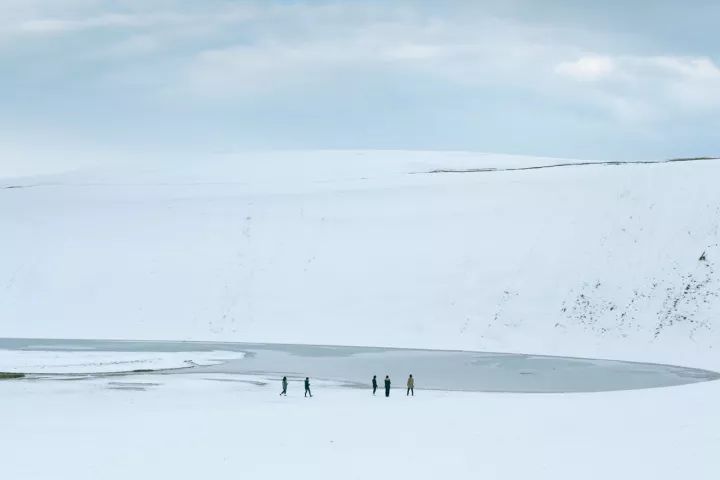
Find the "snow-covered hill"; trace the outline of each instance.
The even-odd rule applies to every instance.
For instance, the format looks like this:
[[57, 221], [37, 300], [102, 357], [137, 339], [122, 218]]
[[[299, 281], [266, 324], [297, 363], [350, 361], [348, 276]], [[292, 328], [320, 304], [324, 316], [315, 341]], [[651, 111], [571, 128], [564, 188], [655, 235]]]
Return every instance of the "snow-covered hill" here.
[[563, 160], [442, 152], [291, 152], [224, 157], [199, 166], [178, 165], [163, 171], [90, 172], [0, 181], [0, 337], [191, 339], [374, 345], [465, 349], [622, 358], [720, 368], [720, 187], [720, 161], [707, 160], [646, 164], [595, 164], [512, 170], [569, 163]]

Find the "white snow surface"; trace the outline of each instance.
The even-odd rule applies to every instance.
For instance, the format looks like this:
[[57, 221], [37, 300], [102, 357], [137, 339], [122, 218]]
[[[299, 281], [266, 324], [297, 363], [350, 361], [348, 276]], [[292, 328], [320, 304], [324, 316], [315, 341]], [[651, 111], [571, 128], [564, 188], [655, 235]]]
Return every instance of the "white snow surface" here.
[[180, 164], [163, 170], [86, 172], [0, 181], [0, 337], [20, 337], [209, 340], [443, 348], [614, 358], [720, 369], [718, 317], [720, 313], [720, 162], [711, 160], [653, 164], [577, 165], [529, 170], [462, 173], [421, 173], [441, 169], [499, 169], [551, 165], [573, 161], [455, 152], [389, 152], [297, 152], [224, 155], [199, 165]]
[[181, 352], [123, 352], [101, 351], [53, 351], [31, 350], [10, 350], [0, 349], [0, 372], [39, 373], [97, 373], [126, 372], [134, 370], [149, 370], [172, 369], [188, 367], [195, 365], [216, 365], [226, 360], [243, 358], [244, 354], [240, 352], [217, 351]]
[[[362, 479], [373, 478], [535, 480], [679, 479], [716, 480], [720, 471], [717, 459], [720, 425], [717, 413], [720, 381], [671, 388], [586, 394], [495, 394], [419, 391], [411, 399], [398, 387], [388, 399], [365, 390], [343, 388], [313, 381], [314, 398], [303, 398], [301, 381], [291, 381], [287, 399], [279, 396], [279, 379], [216, 375], [184, 374], [101, 378], [78, 381], [0, 381], [0, 397], [6, 406], [0, 438], [3, 477], [18, 480], [63, 479], [83, 480], [170, 479], [338, 479]], [[270, 381], [266, 386], [247, 383]]]
[[[166, 171], [87, 172], [0, 181], [0, 337], [24, 337], [209, 340], [447, 348], [615, 358], [720, 369], [719, 348], [720, 162], [702, 161], [651, 164], [577, 165], [534, 170], [423, 174], [433, 170], [538, 167], [571, 161], [450, 152], [288, 152], [224, 157], [194, 168], [183, 164]], [[0, 439], [3, 477], [18, 479], [233, 479], [237, 478], [594, 479], [714, 480], [719, 477], [720, 381], [668, 388], [573, 394], [460, 393], [422, 390], [422, 377], [413, 398], [397, 387], [390, 398], [313, 379], [314, 399], [303, 399], [301, 377], [312, 372], [297, 372], [287, 398], [279, 397], [279, 377], [195, 373], [118, 375], [69, 381], [60, 377], [0, 381], [0, 398], [5, 408]], [[89, 352], [61, 352], [58, 365], [89, 363]], [[218, 352], [184, 353], [175, 359], [217, 359]], [[49, 361], [37, 357], [23, 360], [28, 364]]]

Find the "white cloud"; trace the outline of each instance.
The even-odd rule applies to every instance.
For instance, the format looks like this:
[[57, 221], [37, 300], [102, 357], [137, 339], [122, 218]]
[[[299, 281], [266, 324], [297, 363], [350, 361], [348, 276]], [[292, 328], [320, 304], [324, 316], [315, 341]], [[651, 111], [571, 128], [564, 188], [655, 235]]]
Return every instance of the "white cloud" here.
[[[293, 10], [275, 9], [272, 28], [257, 30], [249, 42], [209, 49], [195, 55], [175, 79], [180, 92], [209, 97], [253, 95], [259, 90], [332, 81], [338, 72], [366, 75], [399, 72], [405, 74], [427, 76], [465, 85], [485, 85], [500, 81], [514, 83], [529, 73], [545, 75], [555, 59], [576, 52], [575, 48], [559, 41], [553, 41], [551, 33], [513, 21], [488, 18], [461, 24], [416, 16], [405, 11], [385, 11], [384, 17], [374, 10], [358, 12], [357, 8], [314, 9], [307, 8], [304, 15], [314, 17], [312, 21], [295, 22]], [[537, 41], [536, 37], [550, 37], [549, 41]]]
[[689, 57], [667, 56], [658, 56], [654, 57], [646, 57], [641, 61], [648, 66], [654, 68], [661, 73], [669, 75], [672, 74], [682, 78], [691, 79], [701, 81], [707, 80], [712, 81], [716, 81], [720, 80], [720, 68], [710, 59], [706, 57]]
[[593, 55], [587, 55], [573, 61], [560, 63], [556, 66], [555, 70], [558, 74], [570, 77], [577, 80], [586, 81], [596, 81], [607, 77], [613, 73], [616, 67], [613, 59], [607, 56]]
[[485, 87], [525, 90], [579, 108], [589, 108], [627, 124], [640, 124], [668, 119], [675, 115], [700, 114], [718, 106], [720, 99], [720, 72], [711, 59], [703, 57], [621, 55], [606, 53], [588, 53], [576, 32], [524, 23], [512, 20], [488, 17], [465, 21], [421, 17], [403, 10], [363, 11], [339, 8], [331, 9], [304, 9], [305, 21], [296, 23], [293, 10], [274, 10], [274, 27], [257, 31], [250, 42], [210, 49], [194, 55], [169, 82], [178, 93], [204, 98], [228, 99], [284, 89], [306, 91], [308, 86], [322, 87], [333, 83], [340, 73], [358, 77], [398, 73], [418, 81], [428, 78], [481, 91]]
[[148, 25], [151, 19], [135, 15], [115, 14], [108, 14], [94, 17], [79, 19], [59, 19], [53, 18], [33, 19], [21, 22], [16, 28], [21, 32], [47, 34], [55, 34], [81, 30], [120, 27], [134, 27]]
[[677, 115], [703, 114], [717, 110], [720, 106], [720, 68], [708, 57], [619, 55], [615, 56], [585, 55], [575, 60], [560, 62], [554, 70], [558, 75], [576, 81], [577, 93], [606, 107], [621, 119], [636, 122], [668, 119]]
[[[103, 1], [67, 2], [65, 7], [49, 8], [54, 2], [28, 0], [34, 7], [25, 7], [23, 1], [11, 0], [12, 14], [0, 19], [0, 35], [21, 35], [51, 44], [50, 38], [87, 38], [87, 48], [66, 53], [87, 61], [107, 60], [108, 69], [97, 76], [117, 88], [145, 89], [150, 98], [160, 93], [173, 102], [220, 100], [225, 102], [288, 90], [302, 96], [313, 87], [316, 93], [326, 88], [342, 89], [339, 78], [380, 79], [398, 74], [410, 82], [444, 84], [446, 89], [467, 88], [481, 96], [501, 89], [537, 95], [564, 108], [591, 109], [603, 115], [629, 123], [650, 122], [672, 116], [702, 114], [720, 106], [720, 70], [710, 57], [667, 55], [643, 56], [620, 50], [611, 33], [569, 29], [546, 23], [495, 17], [479, 10], [440, 12], [426, 11], [412, 4], [320, 3], [276, 3], [272, 2], [175, 4], [171, 1], [114, 4], [114, 11]], [[113, 28], [113, 35], [100, 37], [96, 32]], [[134, 57], [144, 57], [142, 62], [133, 63]]]
[[261, 10], [252, 4], [230, 5], [221, 7], [190, 10], [178, 5], [173, 8], [172, 2], [144, 2], [112, 5], [119, 10], [110, 10], [106, 2], [68, 2], [63, 6], [63, 2], [37, 1], [24, 5], [20, 3], [0, 4], [0, 37], [5, 36], [17, 37], [79, 35], [91, 35], [96, 31], [111, 29], [125, 32], [129, 35], [142, 31], [164, 35], [169, 30], [174, 30], [178, 38], [185, 32], [191, 34], [202, 29], [207, 36], [212, 36], [215, 29], [254, 19]]

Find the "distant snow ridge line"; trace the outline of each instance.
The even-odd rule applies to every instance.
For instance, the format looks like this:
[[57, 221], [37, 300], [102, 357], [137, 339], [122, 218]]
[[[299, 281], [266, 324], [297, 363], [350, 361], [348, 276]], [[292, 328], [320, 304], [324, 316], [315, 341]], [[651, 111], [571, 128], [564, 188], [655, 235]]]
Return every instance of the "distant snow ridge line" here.
[[554, 168], [580, 166], [600, 166], [641, 165], [671, 163], [684, 162], [701, 161], [720, 160], [720, 157], [691, 157], [689, 158], [679, 158], [660, 160], [634, 161], [599, 161], [577, 162], [568, 162], [545, 165], [539, 165], [520, 167], [498, 168], [494, 167], [482, 168], [454, 169], [436, 169], [425, 172], [412, 172], [412, 174], [420, 174], [425, 173], [429, 174], [444, 173], [471, 173], [494, 172], [520, 171], [546, 169]]
[[[390, 173], [406, 173], [410, 175], [449, 173], [472, 173], [526, 171], [559, 168], [564, 167], [597, 166], [648, 165], [670, 163], [720, 160], [720, 157], [712, 157], [708, 156], [657, 160], [623, 161], [562, 161], [558, 163], [548, 163], [551, 159], [516, 156], [510, 156], [498, 158], [485, 154], [478, 154], [476, 159], [464, 159], [471, 164], [475, 164], [489, 161], [500, 164], [521, 162], [530, 163], [526, 165], [503, 167], [437, 168], [429, 170], [412, 170], [412, 159], [404, 159], [397, 164], [397, 170]], [[28, 183], [20, 183], [0, 184], [0, 189], [8, 190], [47, 187], [61, 187], [65, 186], [84, 187], [120, 187], [136, 185], [157, 186], [199, 186], [214, 185], [219, 187], [235, 185], [240, 186], [247, 185], [253, 182], [247, 179], [240, 181], [229, 180], [221, 177], [213, 177], [212, 180], [198, 181], [165, 182], [161, 180], [154, 179], [146, 183], [118, 182], [91, 180], [81, 180], [75, 179], [69, 182], [65, 174], [51, 175], [43, 181], [25, 179]], [[314, 163], [311, 158], [302, 160], [308, 162], [306, 171], [322, 172], [328, 164]], [[442, 152], [438, 152], [431, 160], [431, 164], [440, 165], [447, 164], [448, 160], [443, 158]], [[366, 172], [356, 171], [343, 180], [356, 179], [368, 180]], [[359, 162], [362, 166], [363, 158], [342, 158], [337, 161]], [[341, 178], [332, 178], [324, 179], [316, 178], [315, 181], [337, 181]], [[248, 163], [241, 163], [240, 170], [248, 167]], [[371, 164], [368, 170], [372, 171], [376, 166]], [[272, 171], [272, 166], [264, 167]], [[393, 165], [392, 160], [387, 163]], [[57, 178], [64, 179], [59, 182]], [[453, 162], [452, 156], [449, 161]]]

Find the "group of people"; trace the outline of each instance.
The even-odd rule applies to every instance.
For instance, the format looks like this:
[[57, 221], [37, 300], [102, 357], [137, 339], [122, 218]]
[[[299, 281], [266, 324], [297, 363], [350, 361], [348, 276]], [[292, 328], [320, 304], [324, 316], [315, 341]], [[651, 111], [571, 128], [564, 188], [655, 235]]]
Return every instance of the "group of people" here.
[[[304, 397], [312, 397], [312, 394], [310, 388], [310, 384], [309, 377], [306, 377], [304, 381], [305, 393]], [[282, 390], [280, 394], [282, 396], [287, 396], [287, 393], [288, 381], [286, 376], [284, 376], [282, 380]]]
[[[406, 396], [414, 395], [414, 379], [411, 373], [407, 381], [407, 391]], [[386, 397], [390, 397], [391, 381], [387, 374], [384, 380], [385, 394]], [[376, 376], [374, 374], [372, 381], [373, 395], [375, 395], [378, 385]]]
[[[414, 395], [414, 379], [412, 374], [410, 374], [407, 381], [407, 391], [406, 396]], [[388, 374], [384, 380], [385, 396], [390, 397], [391, 381]], [[312, 393], [311, 393], [309, 377], [306, 377], [304, 381], [305, 397], [312, 397]], [[282, 396], [287, 396], [288, 379], [285, 375], [282, 380], [282, 390], [280, 394]], [[372, 394], [375, 395], [378, 387], [377, 377], [375, 374], [372, 379]]]

